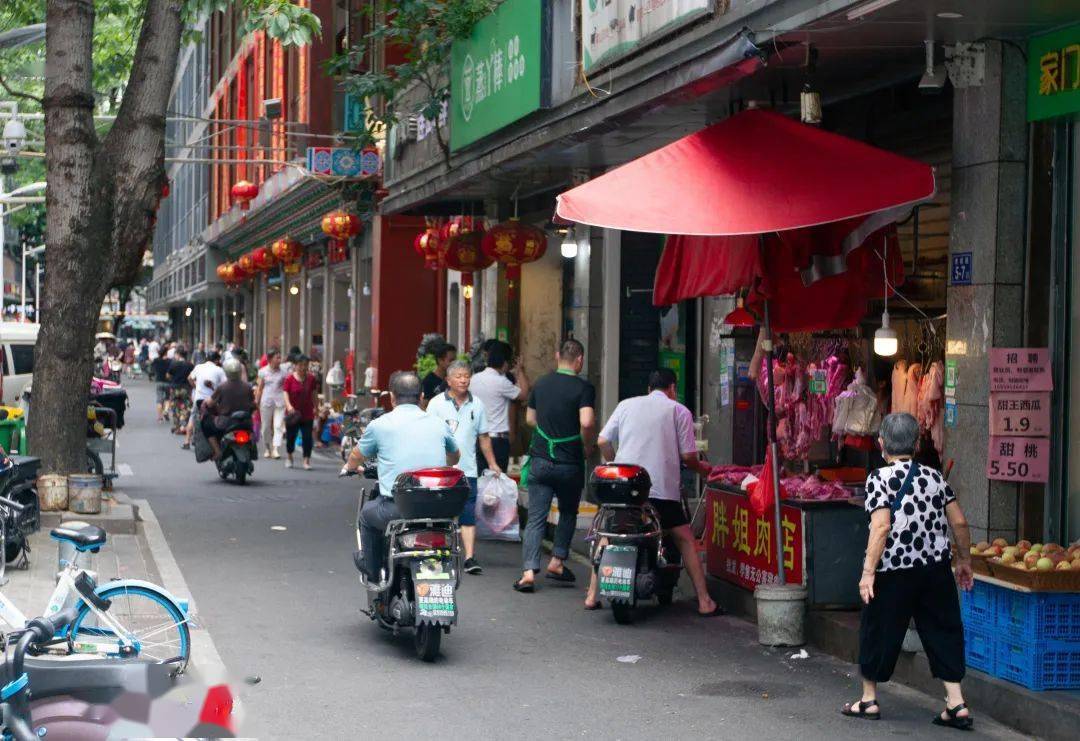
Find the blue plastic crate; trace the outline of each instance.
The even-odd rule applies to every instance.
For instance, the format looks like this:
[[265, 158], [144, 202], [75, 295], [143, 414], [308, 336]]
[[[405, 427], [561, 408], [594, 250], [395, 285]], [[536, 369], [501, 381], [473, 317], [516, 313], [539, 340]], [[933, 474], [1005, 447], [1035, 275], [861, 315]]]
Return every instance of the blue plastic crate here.
[[1030, 642], [999, 634], [995, 639], [995, 674], [999, 677], [1020, 684], [1033, 690], [1066, 689], [1080, 689], [1080, 643], [1054, 642]]
[[989, 674], [995, 674], [995, 667], [996, 663], [994, 635], [991, 628], [981, 629], [965, 625], [964, 635], [965, 641], [965, 659], [967, 667], [979, 670]]
[[1080, 643], [1080, 593], [1027, 593], [1000, 587], [997, 591], [996, 609], [997, 613], [996, 626], [1012, 638], [1030, 642], [1043, 641], [1068, 641]]
[[976, 580], [971, 591], [960, 590], [961, 615], [965, 626], [980, 629], [991, 629], [995, 627], [997, 615], [998, 594], [1001, 588], [982, 581]]

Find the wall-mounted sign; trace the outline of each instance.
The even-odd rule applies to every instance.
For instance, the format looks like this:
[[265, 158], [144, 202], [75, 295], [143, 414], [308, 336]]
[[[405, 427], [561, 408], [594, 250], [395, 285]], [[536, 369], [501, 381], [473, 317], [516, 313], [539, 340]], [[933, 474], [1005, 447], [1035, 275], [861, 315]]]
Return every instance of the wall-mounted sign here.
[[1018, 392], [1053, 391], [1049, 352], [1047, 348], [990, 348], [990, 392]]
[[504, 0], [494, 12], [476, 24], [468, 38], [453, 41], [451, 57], [451, 109], [450, 142], [451, 150], [458, 150], [547, 105], [550, 85], [550, 9], [548, 0]]
[[972, 252], [958, 252], [952, 254], [950, 277], [950, 283], [955, 286], [964, 285], [971, 285], [972, 279], [972, 271], [973, 263]]
[[954, 397], [956, 392], [958, 376], [958, 361], [954, 358], [946, 358], [945, 363], [944, 392], [946, 397]]
[[1046, 483], [1048, 481], [1050, 450], [1049, 437], [1038, 437], [992, 436], [989, 443], [987, 473], [988, 479], [1024, 482]]
[[352, 178], [367, 178], [377, 175], [381, 169], [381, 157], [377, 148], [369, 147], [359, 151], [348, 147], [308, 147], [306, 166], [311, 173], [318, 175]]
[[1049, 436], [1051, 421], [1051, 394], [1047, 392], [1013, 393], [1002, 392], [991, 393], [989, 409], [990, 413], [990, 434], [1004, 436], [1024, 436], [1028, 437]]
[[956, 428], [958, 424], [958, 405], [955, 398], [946, 398], [944, 401], [944, 425], [948, 428]]
[[582, 65], [586, 72], [600, 68], [675, 29], [710, 13], [715, 5], [714, 0], [580, 0], [581, 16]]
[[1080, 25], [1073, 25], [1044, 35], [1032, 37], [1028, 45], [1028, 75], [1027, 106], [1028, 120], [1033, 121], [1080, 112]]

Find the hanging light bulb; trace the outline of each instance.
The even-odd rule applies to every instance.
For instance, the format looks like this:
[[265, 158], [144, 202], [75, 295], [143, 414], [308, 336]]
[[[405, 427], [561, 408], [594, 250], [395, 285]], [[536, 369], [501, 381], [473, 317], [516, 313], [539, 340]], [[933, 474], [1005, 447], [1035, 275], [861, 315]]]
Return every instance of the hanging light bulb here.
[[184, 313], [185, 317], [189, 317], [192, 316], [193, 310], [191, 306], [187, 306]]
[[736, 308], [725, 316], [724, 320], [724, 324], [735, 327], [752, 327], [756, 325], [756, 320], [752, 314], [744, 308], [744, 299], [740, 296], [737, 300], [737, 304]]
[[473, 285], [463, 285], [462, 288], [462, 293], [465, 300], [471, 300], [473, 297]]
[[898, 336], [896, 331], [890, 327], [889, 320], [889, 315], [887, 309], [882, 313], [882, 326], [874, 332], [874, 350], [875, 354], [886, 357], [895, 355], [898, 350]]
[[289, 291], [290, 294], [294, 296], [299, 294], [299, 289], [298, 285], [293, 284], [295, 285], [290, 286]]
[[241, 319], [238, 326], [240, 331], [246, 331], [247, 329], [247, 325], [246, 321], [242, 320]]
[[561, 254], [563, 258], [570, 259], [575, 259], [578, 254], [578, 246], [575, 234], [573, 228], [569, 228], [564, 236], [561, 246]]

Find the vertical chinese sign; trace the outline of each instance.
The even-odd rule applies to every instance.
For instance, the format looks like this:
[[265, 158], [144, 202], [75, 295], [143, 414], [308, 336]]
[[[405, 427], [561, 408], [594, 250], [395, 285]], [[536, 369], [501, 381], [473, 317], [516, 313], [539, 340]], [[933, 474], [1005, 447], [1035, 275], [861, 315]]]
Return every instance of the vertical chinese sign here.
[[989, 415], [990, 435], [987, 462], [987, 477], [997, 480], [1046, 483], [1049, 473], [1052, 376], [1048, 349], [1042, 348], [993, 348], [990, 352], [990, 392]]
[[[706, 492], [706, 568], [709, 574], [750, 589], [759, 584], [777, 583], [776, 552], [774, 541], [773, 511], [758, 517], [751, 508], [747, 496], [716, 489], [708, 488]], [[797, 508], [785, 505], [781, 509], [781, 523], [785, 573], [785, 579], [788, 584], [801, 584], [805, 583], [803, 520], [802, 512]]]
[[453, 41], [451, 53], [451, 108], [450, 149], [456, 151], [547, 105], [550, 91], [550, 10], [548, 2], [539, 0], [505, 0], [490, 15], [475, 24], [468, 38]]

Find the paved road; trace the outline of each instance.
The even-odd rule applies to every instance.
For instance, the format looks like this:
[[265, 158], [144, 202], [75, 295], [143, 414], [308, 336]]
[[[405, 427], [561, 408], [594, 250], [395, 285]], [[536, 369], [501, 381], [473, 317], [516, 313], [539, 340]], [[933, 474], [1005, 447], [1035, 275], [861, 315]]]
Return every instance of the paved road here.
[[[698, 619], [687, 602], [649, 613], [635, 626], [615, 626], [609, 612], [586, 613], [581, 610], [582, 589], [547, 587], [530, 596], [511, 591], [519, 558], [516, 544], [481, 544], [485, 575], [467, 579], [461, 590], [461, 623], [444, 641], [444, 659], [431, 666], [416, 661], [409, 639], [383, 633], [357, 611], [362, 600], [351, 560], [357, 484], [336, 480], [337, 461], [316, 455], [315, 471], [287, 470], [277, 461], [258, 461], [254, 477], [246, 488], [220, 482], [210, 464], [200, 466], [153, 417], [151, 387], [137, 381], [130, 390], [132, 405], [121, 438], [120, 460], [132, 468], [118, 483], [130, 496], [149, 500], [225, 664], [235, 677], [260, 676], [259, 684], [240, 686], [246, 733], [268, 739], [440, 738], [444, 739], [851, 738], [900, 735], [956, 739], [956, 733], [930, 725], [937, 701], [900, 687], [883, 689], [880, 697], [888, 722], [876, 723], [844, 719], [835, 711], [845, 700], [856, 698], [852, 667], [822, 655], [791, 661], [791, 651], [759, 647], [753, 626], [733, 618]], [[1018, 737], [980, 718], [978, 737]]]

